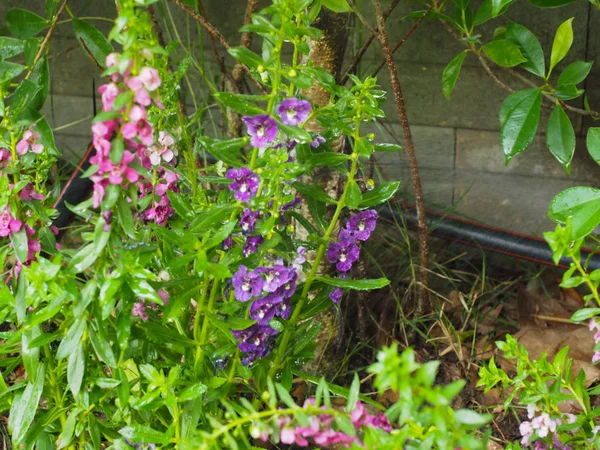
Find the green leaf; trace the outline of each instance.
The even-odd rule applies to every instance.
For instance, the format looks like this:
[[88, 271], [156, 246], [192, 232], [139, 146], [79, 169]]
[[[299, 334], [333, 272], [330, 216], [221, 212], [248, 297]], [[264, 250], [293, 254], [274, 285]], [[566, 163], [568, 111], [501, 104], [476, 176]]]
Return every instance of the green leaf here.
[[347, 185], [346, 190], [347, 188], [346, 206], [351, 209], [356, 209], [361, 202], [362, 198], [362, 194], [360, 189], [356, 181], [352, 180]]
[[74, 33], [80, 46], [95, 62], [99, 66], [105, 68], [106, 57], [114, 50], [112, 46], [106, 38], [94, 25], [76, 18], [73, 18], [72, 22]]
[[80, 343], [86, 326], [86, 317], [84, 316], [76, 319], [74, 323], [69, 328], [65, 337], [61, 342], [58, 348], [56, 355], [57, 360], [63, 359], [71, 354], [75, 351], [77, 347]]
[[578, 0], [528, 0], [535, 6], [541, 8], [552, 8], [559, 7], [573, 3]]
[[252, 69], [256, 69], [259, 65], [263, 65], [264, 63], [263, 59], [258, 55], [250, 50], [244, 47], [239, 46], [237, 47], [232, 47], [227, 50], [229, 54], [233, 56], [237, 60], [241, 62], [247, 66]]
[[358, 206], [360, 209], [365, 208], [372, 207], [380, 204], [388, 200], [394, 196], [400, 185], [400, 181], [392, 181], [388, 182], [385, 182], [378, 185], [373, 190], [365, 192], [362, 197], [362, 200]]
[[0, 61], [0, 84], [1, 84], [14, 78], [21, 74], [25, 68], [25, 66], [7, 61]]
[[571, 100], [579, 97], [584, 93], [584, 89], [578, 89], [576, 85], [559, 85], [553, 93], [555, 97], [561, 100]]
[[264, 114], [266, 112], [242, 96], [234, 94], [223, 92], [215, 93], [214, 92], [213, 97], [218, 101], [240, 113], [250, 115]]
[[329, 285], [337, 287], [348, 288], [358, 290], [368, 290], [379, 289], [387, 286], [390, 282], [387, 278], [371, 279], [346, 280], [342, 280], [338, 278], [333, 278], [326, 276], [318, 276], [317, 280], [325, 283]]
[[350, 388], [349, 394], [347, 400], [346, 411], [349, 413], [354, 410], [355, 407], [360, 394], [360, 379], [357, 372], [355, 373], [352, 384]]
[[589, 128], [587, 135], [586, 142], [588, 151], [590, 155], [596, 163], [600, 165], [600, 128], [596, 127], [597, 128]]
[[54, 135], [50, 126], [44, 117], [40, 117], [37, 121], [35, 126], [35, 130], [40, 134], [39, 142], [48, 150], [50, 154], [54, 154], [55, 156], [59, 156], [60, 154], [57, 149], [55, 144]]
[[37, 35], [48, 24], [47, 20], [30, 11], [19, 8], [16, 8], [9, 10], [6, 16], [6, 24], [13, 35], [18, 38], [25, 39]]
[[403, 147], [397, 144], [384, 143], [382, 144], [375, 144], [374, 149], [375, 151], [392, 152], [402, 151]]
[[163, 433], [145, 425], [134, 425], [125, 427], [119, 430], [120, 434], [131, 441], [167, 445], [169, 441], [169, 437]]
[[495, 40], [484, 45], [482, 49], [487, 56], [494, 62], [500, 66], [505, 67], [513, 67], [519, 64], [528, 61], [522, 54], [518, 46], [506, 39], [502, 39], [498, 40]]
[[322, 190], [319, 186], [312, 184], [307, 184], [299, 182], [295, 182], [291, 184], [298, 192], [306, 196], [311, 199], [317, 200], [323, 202], [332, 204], [337, 203], [333, 199]]
[[178, 395], [177, 400], [179, 402], [183, 402], [196, 399], [206, 392], [208, 390], [207, 386], [201, 383], [197, 383], [191, 386], [190, 386], [184, 390]]
[[342, 13], [347, 12], [351, 12], [353, 11], [346, 0], [322, 0], [322, 4], [326, 7], [330, 9], [335, 12]]
[[23, 53], [25, 46], [25, 41], [20, 39], [16, 39], [11, 37], [0, 36], [0, 59], [6, 60]]
[[[135, 239], [136, 235], [133, 222], [133, 216], [130, 204], [127, 201], [125, 197], [121, 197], [117, 202], [117, 206], [118, 218], [122, 228], [129, 238]], [[168, 191], [168, 195], [169, 194], [173, 193], [170, 191]], [[172, 197], [169, 195], [169, 199]]]
[[344, 163], [351, 159], [349, 155], [339, 153], [329, 152], [324, 153], [316, 153], [311, 155], [306, 162], [308, 165], [315, 167], [334, 167]]
[[83, 409], [79, 407], [71, 411], [68, 417], [56, 442], [57, 448], [58, 450], [63, 448], [67, 446], [71, 442], [77, 421], [78, 416]]
[[588, 62], [582, 61], [576, 61], [567, 66], [558, 78], [557, 85], [559, 88], [564, 85], [576, 85], [582, 82], [588, 75], [593, 65], [592, 61]]
[[468, 409], [459, 409], [454, 412], [454, 418], [459, 424], [468, 425], [472, 427], [477, 428], [481, 427], [487, 424], [492, 418], [488, 415], [484, 415]]
[[86, 367], [85, 368], [86, 359], [85, 357], [83, 344], [81, 341], [73, 353], [69, 354], [67, 377], [68, 385], [72, 392], [75, 398], [77, 398], [82, 384], [83, 377]]
[[34, 347], [30, 344], [34, 339], [38, 338], [42, 332], [41, 327], [37, 325], [29, 329], [24, 330], [21, 339], [21, 353], [23, 361], [28, 377], [33, 380], [36, 374], [39, 362], [39, 357], [40, 351], [38, 347]]
[[600, 315], [600, 308], [582, 308], [573, 314], [570, 319], [573, 322], [581, 322], [586, 321], [596, 316]]
[[567, 189], [559, 194], [551, 201], [549, 209], [549, 218], [558, 223], [565, 224], [570, 216], [572, 232], [571, 240], [575, 241], [588, 235], [600, 224], [600, 190], [589, 187], [581, 186]]
[[45, 366], [40, 363], [36, 374], [35, 381], [29, 381], [19, 401], [12, 404], [10, 414], [10, 425], [12, 425], [12, 431], [13, 445], [18, 446], [24, 438], [34, 419], [43, 390], [45, 379]]
[[544, 53], [539, 41], [536, 37], [530, 30], [523, 26], [513, 22], [509, 22], [506, 32], [506, 39], [511, 42], [517, 45], [523, 56], [528, 61], [521, 63], [521, 67], [540, 77], [544, 77], [545, 73], [545, 66]]
[[21, 263], [25, 263], [27, 259], [28, 255], [28, 241], [25, 228], [23, 225], [18, 232], [14, 232], [10, 234], [10, 239], [18, 259]]
[[548, 121], [546, 134], [547, 144], [551, 152], [554, 156], [563, 166], [566, 172], [570, 174], [570, 165], [575, 151], [576, 139], [574, 130], [570, 120], [560, 105], [556, 106]]
[[35, 97], [41, 87], [32, 81], [28, 80], [22, 80], [16, 89], [12, 96], [11, 101], [10, 107], [13, 114], [18, 115], [24, 111], [29, 105]]
[[88, 328], [90, 342], [91, 342], [94, 349], [100, 360], [106, 363], [109, 367], [113, 368], [117, 368], [117, 362], [114, 355], [112, 348], [105, 334], [104, 329], [100, 326], [98, 326], [98, 333], [92, 327]]
[[566, 56], [572, 45], [573, 41], [573, 35], [572, 22], [574, 18], [570, 18], [559, 26], [556, 32], [553, 43], [550, 60], [550, 66], [548, 76], [549, 77], [554, 67]]
[[[460, 53], [453, 59], [449, 63], [445, 68], [443, 72], [442, 79], [442, 90], [447, 99], [450, 99], [452, 93], [460, 73], [461, 68], [464, 60], [467, 54], [467, 50]], [[378, 150], [376, 145], [376, 151]]]
[[502, 147], [505, 154], [507, 163], [516, 155], [524, 150], [532, 141], [535, 136], [537, 129], [540, 115], [541, 105], [541, 89], [528, 89], [526, 90], [517, 91], [506, 98], [502, 105], [500, 112], [500, 122], [502, 127], [501, 134]]

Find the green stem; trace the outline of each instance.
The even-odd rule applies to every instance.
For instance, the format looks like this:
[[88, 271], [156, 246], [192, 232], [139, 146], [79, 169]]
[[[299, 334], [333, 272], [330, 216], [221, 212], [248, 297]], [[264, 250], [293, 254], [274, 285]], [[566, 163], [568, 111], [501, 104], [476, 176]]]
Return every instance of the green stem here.
[[598, 306], [600, 306], [600, 297], [597, 290], [591, 280], [589, 276], [582, 266], [579, 257], [572, 252], [568, 255], [570, 256], [574, 263], [577, 269], [583, 278], [586, 284], [590, 290]]

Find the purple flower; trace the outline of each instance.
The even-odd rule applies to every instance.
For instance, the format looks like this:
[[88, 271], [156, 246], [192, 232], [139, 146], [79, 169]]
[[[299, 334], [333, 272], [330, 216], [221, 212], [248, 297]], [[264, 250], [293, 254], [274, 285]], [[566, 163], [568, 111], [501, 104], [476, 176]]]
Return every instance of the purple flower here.
[[252, 146], [261, 149], [266, 148], [270, 142], [271, 142], [276, 138], [278, 130], [277, 122], [268, 115], [259, 115], [254, 117], [246, 116], [242, 118], [246, 125], [248, 134], [251, 136], [251, 141]]
[[334, 303], [339, 304], [340, 301], [343, 295], [343, 288], [339, 287], [334, 287], [332, 291], [329, 293], [329, 297]]
[[233, 245], [233, 240], [232, 236], [229, 236], [222, 242], [221, 247], [222, 245], [222, 250], [226, 251], [230, 249]]
[[285, 219], [285, 213], [290, 210], [296, 207], [303, 202], [301, 197], [295, 197], [294, 200], [279, 207], [279, 212], [280, 220], [282, 224], [286, 225], [287, 223]]
[[253, 302], [250, 308], [250, 316], [253, 320], [257, 320], [260, 325], [267, 325], [270, 320], [275, 316], [282, 301], [281, 295], [273, 294], [269, 294], [264, 297], [258, 299]]
[[256, 223], [259, 216], [259, 211], [253, 212], [250, 208], [246, 208], [243, 213], [240, 219], [240, 225], [242, 229], [242, 234], [254, 233]]
[[238, 200], [245, 202], [249, 201], [251, 197], [258, 193], [259, 177], [246, 167], [244, 167], [237, 169], [231, 169], [227, 171], [226, 178], [234, 181], [229, 186], [230, 191], [234, 192], [234, 197]]
[[288, 269], [287, 280], [280, 285], [276, 292], [280, 295], [285, 299], [290, 299], [293, 295], [295, 291], [296, 287], [296, 283], [298, 278], [297, 272], [293, 269]]
[[346, 238], [342, 238], [341, 240], [330, 244], [327, 254], [328, 260], [333, 263], [337, 263], [336, 268], [342, 272], [346, 272], [350, 270], [354, 262], [358, 259], [360, 251], [358, 246], [350, 239]]
[[309, 116], [312, 110], [310, 102], [294, 98], [290, 98], [282, 101], [277, 108], [277, 112], [284, 124], [292, 126], [295, 126], [305, 121]]
[[325, 138], [324, 138], [318, 134], [314, 136], [313, 140], [310, 144], [311, 147], [313, 148], [317, 148], [322, 144], [326, 142]]
[[242, 302], [246, 302], [254, 296], [260, 295], [263, 287], [263, 281], [261, 275], [256, 271], [248, 272], [247, 266], [240, 265], [238, 270], [233, 276], [232, 281], [234, 288], [234, 294], [237, 300]]
[[305, 247], [301, 246], [297, 248], [297, 256], [293, 261], [293, 263], [297, 265], [301, 265], [305, 263], [306, 261], [306, 255], [305, 257], [307, 250]]
[[252, 254], [257, 252], [258, 246], [264, 242], [264, 238], [260, 234], [255, 236], [248, 236], [242, 250], [243, 256], [247, 257]]
[[346, 230], [350, 231], [354, 237], [356, 239], [360, 241], [367, 241], [370, 236], [376, 227], [376, 222], [379, 216], [376, 210], [365, 210], [351, 217], [346, 224]]
[[272, 341], [271, 337], [276, 335], [278, 332], [269, 326], [255, 324], [244, 330], [231, 330], [234, 336], [238, 342], [238, 346], [241, 351], [246, 353], [246, 357], [242, 360], [242, 364], [249, 365], [257, 359], [267, 356], [270, 353]]
[[290, 275], [288, 269], [284, 266], [280, 265], [276, 265], [272, 268], [268, 268], [262, 267], [257, 269], [258, 272], [265, 275], [265, 280], [263, 286], [264, 291], [269, 293], [273, 293], [280, 287], [284, 285], [289, 279]]

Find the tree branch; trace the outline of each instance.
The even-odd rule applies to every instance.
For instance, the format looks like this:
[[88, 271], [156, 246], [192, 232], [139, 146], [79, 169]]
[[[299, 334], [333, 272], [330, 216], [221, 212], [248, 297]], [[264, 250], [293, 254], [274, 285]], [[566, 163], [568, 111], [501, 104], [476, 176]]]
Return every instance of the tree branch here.
[[[393, 55], [400, 47], [413, 33], [417, 29], [421, 23], [429, 13], [434, 7], [436, 3], [432, 3], [429, 7], [423, 14], [412, 26], [408, 31], [393, 48], [391, 51]], [[385, 58], [375, 70], [371, 76], [376, 76], [386, 63]]]
[[428, 228], [426, 219], [422, 188], [414, 142], [408, 118], [397, 68], [394, 62], [387, 32], [379, 0], [372, 0], [376, 13], [379, 34], [378, 38], [385, 56], [391, 81], [398, 114], [403, 129], [405, 144], [405, 152], [408, 159], [415, 199], [417, 215], [420, 256], [420, 265], [417, 274], [418, 292], [415, 311], [416, 318], [420, 318], [430, 311], [430, 302], [428, 284], [429, 276], [428, 267], [429, 263]]
[[[373, 41], [377, 36], [371, 33], [363, 44], [361, 48], [354, 57], [352, 62], [339, 81], [341, 85], [345, 84], [349, 78], [349, 74], [354, 73], [354, 71]], [[395, 8], [400, 2], [400, 0], [393, 0], [392, 4], [387, 9], [384, 14], [384, 20], [386, 20]]]

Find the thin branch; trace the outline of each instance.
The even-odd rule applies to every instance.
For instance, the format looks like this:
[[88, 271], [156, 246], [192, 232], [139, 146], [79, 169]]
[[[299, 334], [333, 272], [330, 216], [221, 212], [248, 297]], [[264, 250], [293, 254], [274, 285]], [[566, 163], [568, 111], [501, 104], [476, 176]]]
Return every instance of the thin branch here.
[[370, 25], [370, 24], [358, 9], [352, 0], [348, 0], [348, 2], [351, 7], [356, 15], [365, 27], [369, 30], [370, 34], [374, 36], [379, 39], [379, 30], [377, 30]]
[[[393, 55], [403, 44], [414, 32], [418, 28], [421, 23], [435, 6], [435, 3], [432, 3], [426, 11], [419, 18], [412, 26], [408, 31], [392, 49], [391, 51]], [[374, 71], [372, 76], [376, 76], [386, 63], [385, 58]]]
[[372, 0], [376, 13], [378, 27], [380, 32], [378, 37], [385, 56], [391, 81], [398, 114], [403, 129], [405, 144], [405, 152], [408, 159], [416, 205], [420, 255], [420, 266], [417, 274], [418, 292], [415, 311], [416, 319], [421, 318], [430, 311], [429, 282], [429, 275], [428, 270], [429, 260], [428, 229], [423, 198], [423, 194], [414, 142], [408, 118], [397, 68], [394, 62], [393, 55], [389, 44], [389, 40], [379, 0]]
[[[171, 1], [180, 7], [189, 14], [192, 18], [198, 22], [206, 29], [208, 33], [216, 38], [227, 50], [231, 48], [231, 46], [226, 39], [206, 18], [199, 14], [181, 0], [173, 0]], [[249, 68], [245, 65], [243, 65], [244, 70], [246, 71], [262, 93], [266, 93], [264, 86], [253, 76]]]
[[57, 24], [59, 18], [63, 11], [66, 6], [68, 0], [64, 0], [53, 19], [48, 31], [41, 43], [37, 53], [31, 66], [28, 72], [25, 77], [26, 80], [30, 78], [36, 65], [41, 58], [53, 32]]
[[[467, 43], [462, 40], [446, 22], [442, 21], [443, 25], [450, 34], [457, 40], [462, 42], [476, 55], [484, 69], [491, 79], [503, 89], [510, 93], [516, 92], [515, 90], [497, 78], [484, 57], [473, 43]], [[546, 92], [542, 95], [554, 105], [558, 102], [562, 108], [575, 114], [596, 118], [600, 118], [600, 112], [598, 111], [590, 110], [590, 111], [574, 107]], [[531, 88], [539, 88], [540, 86], [513, 69], [497, 66]], [[553, 107], [548, 105], [543, 105], [546, 109], [550, 109]]]
[[[353, 73], [361, 60], [373, 41], [377, 36], [371, 33], [363, 44], [361, 48], [354, 57], [352, 62], [339, 81], [341, 85], [345, 84], [349, 78], [349, 74]], [[400, 2], [400, 0], [393, 0], [392, 4], [387, 9], [384, 14], [384, 21], [388, 18], [392, 12]]]

